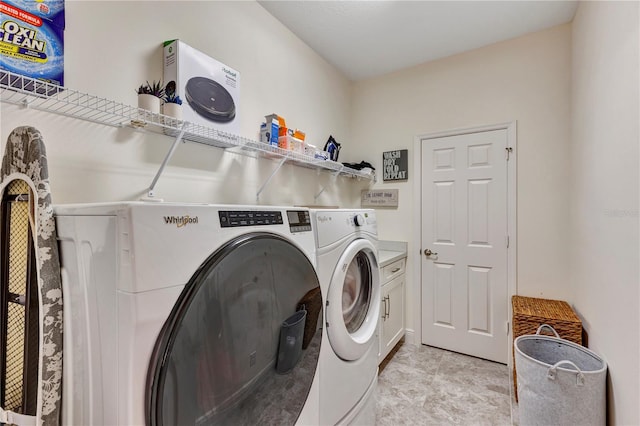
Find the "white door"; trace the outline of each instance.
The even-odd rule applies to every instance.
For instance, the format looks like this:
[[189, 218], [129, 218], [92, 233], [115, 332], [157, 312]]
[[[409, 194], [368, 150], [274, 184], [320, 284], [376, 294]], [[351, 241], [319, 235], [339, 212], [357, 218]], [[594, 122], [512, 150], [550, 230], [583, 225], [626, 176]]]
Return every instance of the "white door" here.
[[506, 129], [496, 130], [421, 140], [422, 164], [422, 253], [421, 257], [422, 313], [422, 343], [499, 362], [506, 363], [508, 354], [507, 331], [508, 296], [507, 273], [507, 150], [508, 135]]

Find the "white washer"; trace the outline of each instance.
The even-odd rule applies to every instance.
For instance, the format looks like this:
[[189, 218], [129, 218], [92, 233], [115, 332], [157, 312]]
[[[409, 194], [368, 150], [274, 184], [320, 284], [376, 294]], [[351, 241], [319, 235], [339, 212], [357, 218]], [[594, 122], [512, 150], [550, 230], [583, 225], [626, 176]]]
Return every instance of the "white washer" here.
[[325, 319], [320, 358], [320, 421], [320, 425], [351, 424], [372, 424], [375, 420], [375, 404], [378, 364], [378, 320], [380, 312], [380, 279], [378, 263], [378, 247], [376, 218], [374, 210], [312, 210], [311, 215], [315, 230], [317, 249], [317, 269], [325, 305]]
[[[284, 336], [285, 345], [279, 345], [283, 321], [296, 314], [300, 300], [312, 293], [317, 301], [318, 324], [323, 317], [319, 283], [315, 268], [315, 244], [308, 209], [280, 207], [199, 205], [133, 202], [129, 203], [55, 206], [55, 212], [61, 255], [65, 314], [63, 393], [63, 424], [105, 425], [232, 424], [317, 424], [319, 420], [318, 361], [322, 337], [316, 328], [301, 333], [300, 325], [292, 326]], [[299, 345], [301, 335], [309, 345], [301, 351]], [[286, 374], [277, 374], [284, 369], [292, 369]], [[307, 322], [313, 320], [308, 309]]]

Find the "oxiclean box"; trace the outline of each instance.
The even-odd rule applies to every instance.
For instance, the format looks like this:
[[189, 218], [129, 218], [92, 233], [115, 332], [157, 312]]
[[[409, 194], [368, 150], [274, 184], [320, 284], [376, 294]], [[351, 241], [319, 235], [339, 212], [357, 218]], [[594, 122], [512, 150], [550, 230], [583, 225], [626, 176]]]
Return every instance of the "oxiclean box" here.
[[224, 64], [179, 40], [172, 40], [164, 42], [164, 83], [176, 81], [177, 93], [183, 101], [183, 119], [189, 122], [198, 124], [236, 135], [240, 132], [239, 102], [240, 88], [240, 73], [234, 69]]
[[63, 35], [65, 22], [64, 15], [64, 0], [6, 0], [0, 2], [0, 68], [18, 74], [62, 86], [64, 73], [64, 40]]

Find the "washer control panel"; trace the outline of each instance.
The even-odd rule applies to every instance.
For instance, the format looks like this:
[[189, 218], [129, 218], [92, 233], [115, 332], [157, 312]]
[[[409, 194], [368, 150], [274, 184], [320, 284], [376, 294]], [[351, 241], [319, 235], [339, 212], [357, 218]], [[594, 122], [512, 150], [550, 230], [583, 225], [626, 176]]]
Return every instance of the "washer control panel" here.
[[365, 216], [361, 214], [356, 214], [353, 218], [354, 224], [357, 228], [358, 227], [365, 225], [366, 221], [365, 220]]
[[266, 225], [279, 225], [283, 224], [283, 219], [281, 211], [219, 211], [220, 224], [222, 228], [247, 226]]
[[301, 210], [288, 210], [287, 215], [291, 233], [296, 232], [311, 231], [312, 229], [309, 211]]

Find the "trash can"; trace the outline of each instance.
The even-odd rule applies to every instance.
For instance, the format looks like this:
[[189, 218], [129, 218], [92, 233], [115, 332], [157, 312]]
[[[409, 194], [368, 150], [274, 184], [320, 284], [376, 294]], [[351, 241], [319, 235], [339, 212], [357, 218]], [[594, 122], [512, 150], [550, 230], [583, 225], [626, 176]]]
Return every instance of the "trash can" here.
[[293, 369], [299, 360], [302, 352], [302, 348], [304, 329], [307, 311], [305, 310], [299, 310], [284, 321], [281, 326], [277, 360], [276, 363], [276, 371], [281, 374], [287, 373]]
[[[517, 376], [517, 389], [519, 397], [519, 417], [521, 426], [536, 425], [558, 425], [562, 424], [589, 425], [606, 425], [606, 363], [597, 355], [588, 349], [567, 340], [561, 339], [551, 326], [543, 324], [538, 329], [535, 335], [522, 335], [515, 340], [515, 357]], [[551, 328], [556, 337], [539, 335], [543, 327]]]

